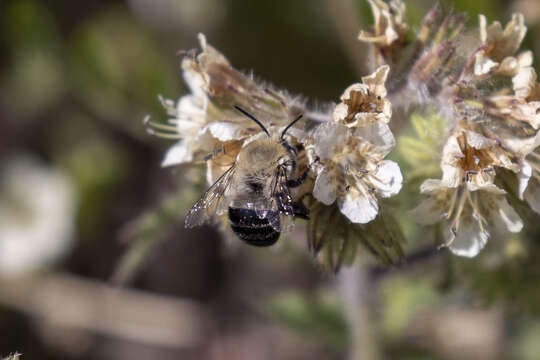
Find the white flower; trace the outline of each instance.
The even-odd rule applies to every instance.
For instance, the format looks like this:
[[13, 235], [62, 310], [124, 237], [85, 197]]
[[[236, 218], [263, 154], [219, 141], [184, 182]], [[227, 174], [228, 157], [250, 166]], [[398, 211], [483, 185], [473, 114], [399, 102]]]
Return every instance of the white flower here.
[[506, 168], [514, 172], [519, 172], [519, 165], [511, 158], [509, 153], [500, 146], [497, 141], [486, 137], [477, 132], [460, 127], [452, 133], [445, 143], [442, 154], [441, 168], [443, 169], [443, 179], [453, 185], [457, 184], [465, 177], [473, 179], [479, 185], [492, 182], [495, 173], [493, 167], [501, 167]]
[[379, 210], [378, 197], [389, 197], [396, 194], [400, 191], [403, 179], [399, 167], [395, 162], [388, 160], [383, 160], [395, 143], [394, 138], [386, 124], [376, 122], [363, 127], [353, 129], [338, 123], [328, 123], [320, 125], [313, 133], [312, 157], [317, 158], [315, 165], [317, 176], [313, 191], [313, 196], [322, 203], [329, 205], [336, 201], [342, 213], [351, 221], [355, 223], [366, 223], [371, 221], [376, 217]]
[[537, 82], [537, 75], [535, 70], [531, 67], [525, 67], [520, 69], [518, 73], [512, 78], [513, 86], [515, 94], [515, 99], [510, 107], [510, 114], [514, 119], [527, 122], [535, 129], [540, 128], [540, 86]]
[[333, 115], [333, 120], [344, 124], [350, 127], [363, 126], [371, 122], [377, 122], [381, 121], [385, 123], [389, 122], [392, 114], [390, 101], [386, 99], [387, 92], [385, 86], [385, 82], [389, 72], [389, 66], [385, 65], [380, 67], [372, 74], [362, 78], [362, 83], [357, 83], [352, 85], [347, 88], [341, 97], [341, 103], [336, 106]]
[[209, 63], [219, 63], [224, 66], [229, 65], [226, 59], [218, 52], [206, 43], [205, 37], [200, 33], [199, 40], [203, 51], [197, 58], [185, 57], [182, 62], [183, 75], [191, 93], [180, 98], [175, 107], [173, 101], [160, 98], [162, 104], [171, 117], [168, 121], [173, 128], [153, 123], [156, 128], [162, 127], [174, 133], [171, 135], [181, 139], [167, 151], [162, 162], [162, 167], [171, 166], [193, 161], [195, 155], [206, 155], [223, 142], [242, 139], [246, 137], [250, 127], [245, 125], [246, 119], [242, 115], [233, 112], [232, 107], [227, 111], [223, 111], [213, 105], [208, 95], [210, 79], [209, 75], [205, 70], [205, 66], [209, 66]]
[[381, 0], [368, 0], [371, 7], [375, 22], [373, 30], [368, 32], [364, 31], [361, 31], [358, 38], [362, 41], [373, 43], [383, 46], [388, 46], [397, 41], [405, 39], [408, 27], [405, 21], [405, 4], [400, 0], [393, 0], [388, 3]]
[[28, 158], [18, 158], [10, 161], [4, 165], [1, 173], [0, 192], [2, 196], [0, 200], [0, 276], [9, 277], [19, 276], [42, 268], [59, 259], [68, 252], [74, 239], [76, 201], [73, 186], [63, 174]]
[[353, 84], [347, 88], [341, 97], [341, 102], [334, 109], [332, 122], [319, 125], [311, 135], [308, 150], [316, 175], [313, 196], [323, 204], [330, 205], [336, 201], [342, 213], [353, 223], [367, 223], [375, 219], [379, 211], [378, 197], [389, 197], [398, 193], [401, 189], [403, 178], [398, 165], [392, 161], [383, 159], [395, 145], [395, 139], [388, 125], [391, 115], [391, 104], [386, 98], [385, 82], [390, 68], [385, 65], [380, 67], [372, 74], [362, 78], [362, 83]]
[[275, 126], [284, 126], [303, 112], [303, 104], [283, 93], [258, 84], [251, 78], [234, 69], [225, 57], [218, 51], [207, 43], [204, 35], [198, 34], [202, 52], [198, 56], [186, 55], [182, 61], [183, 75], [191, 93], [182, 97], [175, 106], [174, 101], [160, 99], [170, 118], [167, 125], [148, 121], [149, 131], [159, 136], [179, 140], [167, 152], [162, 162], [162, 166], [171, 166], [203, 159], [210, 155], [220, 157], [226, 154], [228, 158], [237, 154], [219, 152], [226, 147], [238, 151], [241, 147], [237, 144], [262, 131], [258, 125], [234, 108], [238, 106], [257, 118], [268, 128]]
[[442, 180], [427, 179], [421, 186], [421, 192], [428, 195], [427, 199], [421, 202], [410, 214], [419, 224], [428, 225], [445, 220], [447, 229], [445, 245], [456, 255], [468, 257], [474, 257], [484, 248], [490, 236], [488, 227], [490, 223], [504, 225], [509, 232], [520, 232], [523, 224], [517, 213], [509, 204], [505, 196], [506, 192], [492, 184], [484, 184], [479, 186], [473, 182], [466, 182], [457, 186], [449, 186]]
[[484, 48], [476, 54], [474, 70], [475, 75], [479, 76], [488, 74], [492, 72], [509, 76], [513, 76], [518, 72], [520, 68], [532, 65], [532, 54], [530, 51], [524, 52], [514, 56], [519, 49], [527, 31], [522, 14], [513, 14], [511, 21], [510, 21], [503, 30], [501, 23], [496, 21], [488, 27], [485, 15], [479, 15], [480, 29], [480, 37]]
[[443, 159], [441, 165], [443, 176], [441, 180], [431, 179], [426, 180], [421, 186], [421, 193], [429, 195], [426, 199], [410, 212], [411, 216], [420, 224], [426, 225], [445, 220], [448, 228], [445, 245], [456, 255], [468, 257], [475, 257], [486, 244], [490, 234], [488, 228], [489, 220], [496, 224], [504, 224], [507, 230], [511, 232], [517, 232], [521, 231], [523, 224], [520, 218], [507, 201], [505, 196], [506, 192], [493, 184], [495, 173], [495, 166], [508, 168], [517, 172], [516, 166], [499, 147], [496, 142], [470, 130], [458, 129], [448, 139], [443, 150]]

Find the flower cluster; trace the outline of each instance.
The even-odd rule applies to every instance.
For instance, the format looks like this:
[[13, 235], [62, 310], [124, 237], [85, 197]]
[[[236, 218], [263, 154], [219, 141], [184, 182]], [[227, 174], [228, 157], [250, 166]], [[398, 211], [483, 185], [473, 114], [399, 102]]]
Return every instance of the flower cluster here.
[[[507, 191], [519, 191], [520, 198], [525, 198], [534, 210], [539, 208], [537, 190], [538, 169], [536, 150], [540, 144], [538, 130], [539, 123], [536, 74], [532, 66], [532, 52], [518, 51], [527, 31], [522, 14], [514, 14], [505, 28], [498, 22], [489, 25], [484, 15], [480, 16], [479, 36], [471, 37], [464, 33], [465, 17], [460, 14], [447, 14], [438, 6], [428, 13], [416, 38], [410, 41], [411, 50], [400, 45], [403, 50], [402, 62], [410, 65], [403, 75], [406, 80], [391, 90], [390, 99], [394, 104], [403, 104], [405, 99], [414, 99], [416, 104], [440, 113], [445, 120], [446, 133], [440, 159], [442, 175], [441, 180], [427, 179], [419, 190], [428, 197], [410, 213], [420, 224], [430, 224], [442, 221], [447, 229], [444, 243], [454, 254], [470, 257], [476, 256], [490, 238], [490, 228], [499, 225], [511, 232], [520, 232], [523, 226], [522, 221], [508, 201]], [[499, 173], [512, 172], [519, 180], [519, 189], [508, 189], [506, 184], [498, 185]], [[379, 4], [375, 16], [387, 10], [387, 5]], [[404, 15], [401, 10], [395, 16], [402, 23]], [[395, 33], [403, 27], [395, 25]]]
[[305, 119], [302, 126], [295, 126], [287, 132], [288, 141], [295, 147], [298, 170], [308, 172], [306, 184], [298, 190], [291, 191], [295, 201], [306, 199], [306, 206], [312, 210], [317, 204], [330, 205], [336, 203], [340, 211], [348, 220], [349, 226], [371, 222], [380, 212], [380, 199], [395, 195], [400, 191], [403, 179], [399, 166], [395, 162], [385, 159], [396, 143], [389, 126], [392, 112], [385, 85], [389, 70], [388, 66], [381, 66], [372, 74], [362, 78], [362, 82], [349, 86], [342, 95], [339, 103], [332, 110], [324, 112], [309, 111], [299, 99], [260, 83], [233, 68], [224, 56], [208, 44], [201, 34], [199, 38], [202, 51], [198, 55], [188, 51], [182, 62], [183, 74], [190, 91], [175, 104], [170, 100], [161, 100], [170, 117], [167, 124], [147, 120], [148, 129], [153, 134], [163, 137], [178, 140], [166, 153], [162, 166], [168, 166], [207, 160], [207, 183], [212, 184], [234, 164], [243, 148], [253, 141], [264, 136], [260, 127], [234, 108], [239, 107], [260, 120], [269, 133], [280, 133], [290, 121], [302, 113]]
[[397, 0], [393, 0], [388, 3], [381, 0], [368, 0], [372, 10], [375, 24], [373, 29], [369, 31], [361, 31], [359, 35], [359, 40], [373, 44], [374, 48], [373, 54], [377, 65], [389, 64], [392, 65], [397, 62], [400, 50], [406, 44], [408, 28], [405, 17], [405, 4]]
[[[464, 14], [446, 12], [439, 5], [429, 11], [414, 36], [410, 34], [405, 5], [401, 0], [368, 0], [374, 15], [374, 28], [359, 33], [359, 40], [370, 45], [372, 73], [346, 88], [337, 105], [327, 107], [328, 111], [312, 111], [298, 98], [259, 82], [234, 69], [225, 57], [207, 43], [203, 35], [199, 36], [201, 53], [187, 52], [182, 62], [184, 77], [191, 91], [177, 102], [161, 99], [170, 117], [167, 124], [148, 121], [149, 131], [162, 137], [178, 139], [164, 157], [163, 167], [206, 160], [208, 184], [212, 184], [231, 167], [247, 144], [264, 136], [262, 128], [235, 108], [239, 107], [259, 120], [270, 133], [281, 133], [292, 120], [303, 114], [306, 121], [295, 124], [285, 136], [296, 156], [295, 171], [306, 173], [307, 180], [299, 189], [291, 190], [290, 196], [312, 214], [307, 227], [309, 244], [315, 254], [326, 248], [326, 261], [334, 268], [354, 257], [359, 243], [381, 258], [386, 256], [386, 246], [401, 255], [395, 222], [383, 209], [382, 199], [397, 195], [402, 188], [403, 178], [399, 164], [386, 158], [397, 144], [393, 132], [412, 124], [415, 128], [414, 114], [419, 111], [444, 122], [444, 126], [432, 125], [441, 136], [438, 154], [441, 178], [425, 178], [419, 189], [424, 199], [409, 213], [421, 224], [442, 223], [445, 233], [444, 245], [458, 256], [475, 257], [486, 244], [495, 227], [518, 233], [525, 226], [514, 208], [512, 194], [528, 203], [535, 212], [540, 212], [540, 92], [531, 51], [519, 51], [527, 31], [522, 14], [514, 14], [505, 27], [498, 22], [489, 23], [484, 15], [479, 17], [479, 33], [473, 36], [466, 31]], [[505, 180], [509, 176], [516, 178], [515, 189]], [[332, 240], [332, 231], [341, 234]]]
[[253, 79], [234, 69], [223, 55], [207, 43], [205, 36], [200, 33], [199, 40], [202, 51], [197, 55], [189, 51], [182, 60], [183, 77], [191, 92], [179, 99], [176, 104], [171, 100], [159, 98], [170, 117], [167, 125], [147, 120], [150, 133], [166, 138], [179, 140], [167, 151], [161, 166], [170, 166], [208, 160], [208, 180], [211, 184], [234, 162], [245, 141], [260, 132], [261, 128], [233, 108], [239, 106], [264, 121], [266, 126], [285, 126], [293, 118], [305, 110], [302, 103], [283, 92], [277, 92], [267, 86], [257, 84]]
[[378, 197], [389, 197], [396, 194], [400, 191], [403, 179], [397, 163], [384, 159], [395, 145], [395, 139], [388, 125], [391, 115], [391, 106], [386, 97], [385, 81], [389, 70], [389, 66], [382, 66], [373, 74], [362, 79], [362, 83], [350, 85], [341, 97], [341, 103], [335, 107], [332, 120], [317, 127], [310, 136], [307, 147], [312, 159], [319, 159], [314, 166], [316, 177], [312, 195], [323, 204], [330, 205], [337, 200], [340, 211], [352, 222], [364, 224], [373, 220], [379, 212]]

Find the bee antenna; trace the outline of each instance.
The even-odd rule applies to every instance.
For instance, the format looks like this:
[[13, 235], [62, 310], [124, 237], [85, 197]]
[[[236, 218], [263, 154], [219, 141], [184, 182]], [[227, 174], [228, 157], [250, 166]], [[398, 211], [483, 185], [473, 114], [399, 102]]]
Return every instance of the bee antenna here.
[[280, 139], [283, 140], [283, 138], [286, 133], [290, 127], [291, 127], [298, 121], [302, 118], [303, 114], [300, 114], [297, 118], [287, 125], [286, 127], [283, 131], [281, 135]]
[[262, 123], [258, 120], [252, 115], [247, 112], [238, 106], [234, 106], [235, 108], [243, 114], [251, 119], [260, 126], [263, 131], [265, 132], [268, 137], [270, 137], [270, 135], [267, 130]]

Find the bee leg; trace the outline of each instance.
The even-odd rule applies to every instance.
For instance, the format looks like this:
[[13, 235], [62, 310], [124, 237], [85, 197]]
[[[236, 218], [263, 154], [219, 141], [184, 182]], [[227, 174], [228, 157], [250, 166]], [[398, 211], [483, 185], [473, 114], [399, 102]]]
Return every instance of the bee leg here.
[[287, 186], [290, 188], [294, 188], [299, 186], [303, 184], [305, 181], [307, 177], [309, 171], [309, 167], [305, 172], [296, 179], [292, 180], [287, 180]]
[[294, 216], [302, 219], [309, 220], [309, 209], [305, 206], [301, 200], [297, 202], [292, 204]]
[[290, 164], [291, 162], [291, 170], [292, 174], [295, 174], [297, 169], [297, 165], [296, 160], [297, 152], [296, 148], [292, 146], [287, 142], [284, 140], [280, 142], [282, 143], [281, 144], [289, 154], [291, 157]]

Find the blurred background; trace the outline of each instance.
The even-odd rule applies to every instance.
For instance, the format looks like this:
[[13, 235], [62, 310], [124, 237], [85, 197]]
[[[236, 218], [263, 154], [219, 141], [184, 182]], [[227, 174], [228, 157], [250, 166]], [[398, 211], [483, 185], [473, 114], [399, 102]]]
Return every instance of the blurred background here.
[[[368, 28], [373, 23], [368, 4], [362, 0], [251, 1], [247, 0], [2, 0], [0, 10], [0, 358], [16, 351], [28, 359], [344, 359], [347, 355], [375, 359], [537, 359], [540, 352], [540, 280], [538, 230], [508, 240], [498, 258], [488, 254], [479, 260], [456, 260], [443, 251], [434, 257], [420, 254], [401, 268], [383, 269], [373, 262], [365, 269], [347, 268], [338, 276], [326, 273], [311, 261], [301, 230], [275, 249], [258, 249], [221, 239], [219, 232], [210, 227], [184, 230], [183, 215], [204, 190], [201, 170], [194, 167], [160, 169], [160, 160], [169, 142], [148, 136], [141, 120], [147, 115], [163, 120], [167, 117], [156, 96], [177, 99], [187, 91], [181, 77], [179, 51], [198, 47], [196, 34], [200, 32], [238, 68], [309, 99], [313, 105], [337, 100], [344, 89], [363, 75], [362, 48], [355, 40], [361, 27]], [[540, 54], [540, 0], [460, 0], [440, 2], [469, 14], [469, 26], [476, 27], [479, 12], [506, 23], [513, 11], [524, 12], [529, 30], [524, 46]], [[414, 30], [432, 1], [406, 1], [409, 24]], [[407, 252], [415, 253], [415, 236], [406, 243]], [[422, 234], [419, 229], [406, 229], [408, 234]]]

